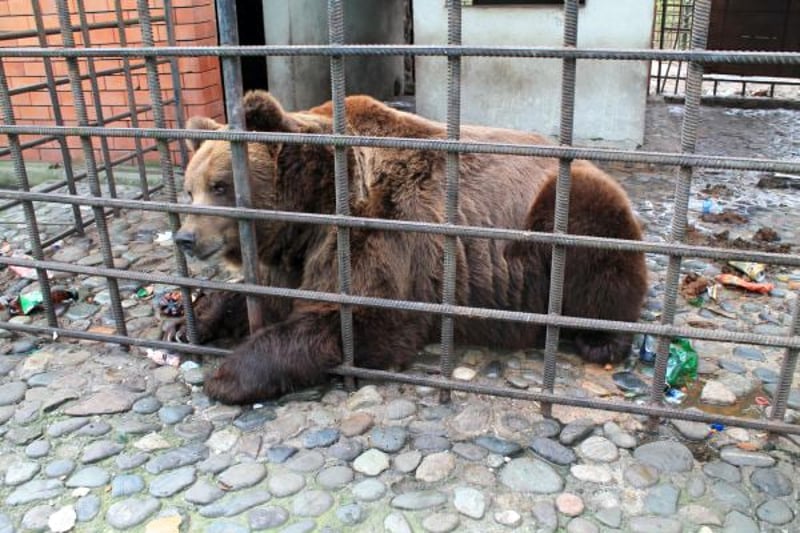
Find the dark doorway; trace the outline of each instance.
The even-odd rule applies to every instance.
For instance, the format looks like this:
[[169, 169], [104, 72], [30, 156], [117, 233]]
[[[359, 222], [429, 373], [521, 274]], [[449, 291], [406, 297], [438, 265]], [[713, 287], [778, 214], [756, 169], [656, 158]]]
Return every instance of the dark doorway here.
[[[708, 48], [726, 50], [791, 51], [800, 51], [800, 0], [713, 0]], [[749, 64], [714, 64], [706, 66], [706, 72], [753, 76], [800, 77], [800, 67], [793, 65], [767, 64], [763, 65]]]
[[[245, 45], [262, 45], [266, 44], [263, 13], [263, 3], [259, 0], [236, 0], [238, 29], [240, 44]], [[268, 82], [266, 58], [262, 56], [258, 57], [242, 57], [241, 60], [244, 92], [251, 89], [268, 89]]]

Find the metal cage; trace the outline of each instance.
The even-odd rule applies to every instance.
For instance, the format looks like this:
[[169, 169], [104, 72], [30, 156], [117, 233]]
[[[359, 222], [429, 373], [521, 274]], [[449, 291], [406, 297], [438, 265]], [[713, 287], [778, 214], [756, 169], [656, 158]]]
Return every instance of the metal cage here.
[[[67, 0], [56, 0], [59, 28], [46, 28], [35, 0], [38, 45], [0, 47], [0, 107], [4, 116], [0, 131], [9, 141], [3, 153], [12, 157], [20, 190], [0, 190], [5, 207], [22, 204], [34, 258], [0, 257], [1, 264], [36, 268], [42, 289], [48, 326], [0, 322], [0, 328], [38, 334], [222, 356], [229, 352], [216, 348], [128, 337], [117, 279], [178, 285], [188, 303], [191, 288], [232, 290], [250, 295], [314, 300], [340, 304], [344, 362], [335, 372], [349, 378], [374, 378], [439, 387], [445, 401], [451, 389], [541, 402], [545, 415], [556, 404], [647, 415], [654, 424], [662, 417], [735, 425], [781, 433], [800, 434], [800, 426], [783, 421], [800, 345], [800, 319], [796, 308], [786, 336], [712, 330], [674, 325], [681, 263], [684, 258], [737, 259], [800, 267], [800, 255], [734, 250], [684, 244], [690, 193], [694, 168], [761, 170], [800, 173], [799, 161], [717, 156], [695, 153], [704, 65], [719, 63], [763, 63], [800, 64], [800, 53], [705, 51], [711, 0], [694, 1], [690, 45], [687, 50], [599, 49], [577, 47], [578, 1], [565, 0], [563, 45], [554, 47], [505, 47], [463, 46], [461, 36], [462, 0], [448, 0], [448, 42], [439, 46], [397, 45], [344, 45], [342, 0], [328, 0], [330, 39], [327, 45], [291, 46], [238, 46], [234, 1], [217, 0], [220, 46], [175, 46], [170, 2], [137, 1], [138, 18], [123, 18], [117, 0], [118, 28], [136, 23], [142, 30], [142, 46], [93, 46], [84, 35], [83, 46], [75, 46], [74, 31], [90, 27], [83, 16], [78, 27], [70, 17]], [[664, 383], [670, 338], [676, 336], [786, 348], [780, 378], [769, 419], [758, 420], [680, 410], [663, 405], [662, 387], [654, 386], [647, 405], [555, 394], [554, 387], [559, 330], [565, 327], [653, 334], [659, 337], [653, 384]], [[679, 61], [688, 63], [680, 152], [666, 153], [577, 147], [572, 145], [576, 61], [589, 59], [608, 61]], [[562, 66], [560, 145], [508, 145], [459, 141], [462, 57], [560, 58]], [[356, 55], [444, 56], [448, 59], [447, 140], [430, 140], [349, 136], [344, 131], [344, 61]], [[648, 163], [675, 167], [675, 206], [668, 243], [639, 242], [566, 234], [571, 163], [574, 158], [634, 163]], [[237, 218], [243, 245], [245, 283], [235, 284], [188, 278], [185, 259], [175, 247], [179, 276], [115, 269], [106, 218], [120, 209], [167, 212], [173, 230], [177, 229], [180, 214], [209, 214]], [[459, 186], [458, 155], [469, 152], [551, 157], [560, 159], [554, 234], [455, 225]], [[561, 316], [565, 252], [572, 245], [668, 255], [667, 281], [661, 323], [628, 323]], [[352, 145], [446, 151], [446, 223], [440, 224], [352, 217], [349, 212], [346, 149]], [[330, 57], [335, 131], [328, 135], [246, 132], [239, 106], [242, 95], [240, 58], [269, 55], [316, 55]], [[455, 243], [461, 237], [541, 242], [554, 246], [548, 313], [538, 314], [458, 306], [455, 301]], [[431, 233], [445, 236], [443, 295], [437, 304], [351, 295], [349, 227], [380, 230]], [[546, 324], [544, 384], [539, 392], [465, 383], [450, 379], [453, 363], [453, 319], [460, 316]], [[258, 210], [251, 208], [245, 142], [330, 144], [335, 149], [336, 213], [329, 215]], [[354, 367], [352, 322], [352, 306], [399, 309], [442, 316], [441, 379]], [[337, 226], [339, 292], [323, 293], [258, 285], [253, 225], [254, 220], [278, 220]], [[232, 142], [237, 208], [178, 205], [171, 150], [185, 139], [218, 139]], [[182, 130], [180, 79], [174, 77], [172, 97], [165, 99], [160, 83], [163, 65], [175, 77], [178, 57], [221, 58], [229, 129], [211, 132]], [[110, 294], [115, 334], [105, 334], [61, 328], [49, 296], [47, 270], [106, 277]], [[46, 202], [73, 206], [73, 233], [95, 223], [103, 256], [103, 266], [83, 266], [44, 259], [43, 248], [60, 236], [42, 240], [33, 203]], [[143, 107], [129, 100], [131, 128], [113, 124], [122, 117], [103, 117], [100, 110], [91, 122], [81, 81], [88, 79], [94, 104], [100, 100], [97, 78], [122, 73], [130, 88], [131, 72], [145, 69], [151, 104]], [[155, 202], [149, 195], [154, 191], [143, 178], [139, 197], [122, 199], [114, 193], [114, 165], [136, 159], [141, 167], [143, 151], [157, 150], [167, 199]], [[57, 141], [63, 153], [69, 191], [31, 190], [26, 174], [25, 151], [37, 143]], [[53, 97], [55, 125], [32, 125], [14, 113], [13, 94], [44, 89]], [[41, 59], [46, 69], [47, 83], [10, 90], [3, 67], [13, 58]], [[76, 124], [69, 124], [59, 116], [55, 87], [69, 83], [76, 107]], [[135, 139], [136, 149], [123, 159], [111, 160], [105, 143], [116, 138]], [[84, 174], [71, 170], [67, 139], [78, 137], [87, 168]], [[93, 65], [106, 57], [124, 61], [121, 69], [99, 70]], [[167, 46], [154, 46], [153, 29], [163, 23]], [[77, 195], [74, 183], [84, 178], [89, 182], [91, 195]], [[49, 63], [62, 60], [67, 66], [66, 76], [56, 76]], [[48, 47], [47, 35], [60, 33], [64, 47]], [[139, 127], [136, 118], [151, 112], [154, 127]], [[175, 107], [175, 127], [167, 127], [165, 108]], [[83, 220], [78, 207], [91, 207], [94, 220]], [[187, 311], [190, 339], [196, 339], [191, 310]], [[254, 306], [249, 306], [251, 324], [260, 323]], [[107, 174], [108, 192], [101, 189], [100, 172]], [[103, 162], [95, 157], [95, 144], [100, 143]], [[23, 142], [20, 136], [38, 136], [38, 140]], [[84, 14], [82, 0], [77, 0], [78, 12]]]

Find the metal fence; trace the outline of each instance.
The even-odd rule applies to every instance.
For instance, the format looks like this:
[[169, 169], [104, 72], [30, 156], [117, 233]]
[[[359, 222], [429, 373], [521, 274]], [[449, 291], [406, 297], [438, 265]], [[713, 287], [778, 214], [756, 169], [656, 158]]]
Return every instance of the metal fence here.
[[[674, 325], [681, 263], [684, 258], [740, 259], [799, 267], [798, 255], [723, 249], [683, 244], [694, 168], [743, 169], [800, 173], [800, 162], [695, 154], [704, 63], [800, 63], [799, 53], [705, 51], [710, 0], [695, 1], [689, 50], [592, 49], [576, 47], [578, 7], [576, 0], [565, 0], [563, 45], [558, 47], [487, 47], [461, 45], [461, 0], [448, 0], [448, 42], [440, 46], [399, 45], [395, 46], [344, 45], [342, 0], [329, 0], [330, 45], [238, 47], [234, 2], [218, 0], [219, 47], [153, 47], [151, 10], [147, 0], [137, 0], [143, 39], [142, 47], [73, 47], [66, 0], [57, 0], [65, 47], [0, 48], [0, 66], [9, 58], [66, 59], [79, 119], [77, 125], [36, 126], [16, 123], [5, 77], [0, 67], [0, 107], [5, 118], [0, 133], [7, 136], [20, 184], [19, 191], [0, 191], [0, 198], [24, 204], [34, 260], [0, 256], [0, 264], [36, 267], [45, 298], [48, 326], [0, 322], [0, 328], [25, 332], [213, 355], [229, 353], [222, 349], [128, 337], [116, 281], [122, 279], [181, 286], [188, 303], [190, 288], [229, 290], [255, 296], [306, 299], [340, 304], [344, 363], [333, 371], [349, 378], [374, 378], [439, 387], [444, 401], [451, 390], [498, 395], [541, 402], [545, 415], [556, 404], [648, 415], [653, 425], [662, 417], [729, 424], [781, 433], [800, 433], [800, 426], [783, 421], [800, 347], [800, 318], [795, 308], [789, 335], [783, 336], [684, 327]], [[662, 387], [654, 385], [646, 405], [554, 394], [557, 347], [561, 327], [653, 334], [659, 337], [653, 384], [664, 384], [670, 338], [676, 336], [786, 348], [780, 378], [769, 419], [757, 420], [682, 410], [663, 405]], [[572, 147], [576, 61], [583, 59], [628, 61], [669, 60], [688, 62], [685, 108], [679, 153], [648, 152]], [[459, 141], [461, 58], [473, 56], [562, 59], [561, 145], [513, 145]], [[343, 63], [349, 55], [446, 56], [448, 65], [447, 138], [442, 140], [365, 137], [345, 135]], [[185, 261], [177, 248], [179, 276], [114, 269], [106, 220], [108, 208], [167, 212], [174, 231], [180, 214], [201, 214], [233, 217], [240, 222], [246, 282], [237, 284], [188, 278]], [[570, 235], [566, 234], [571, 161], [576, 158], [676, 166], [673, 216], [668, 243], [655, 243]], [[493, 153], [559, 158], [554, 233], [455, 225], [459, 190], [458, 161], [461, 153]], [[560, 303], [564, 288], [565, 249], [571, 246], [640, 251], [669, 256], [661, 323], [629, 323], [562, 316]], [[325, 135], [246, 132], [239, 106], [242, 97], [240, 62], [241, 56], [266, 55], [320, 55], [330, 57], [334, 119], [333, 133]], [[346, 150], [355, 146], [436, 150], [446, 152], [446, 222], [442, 224], [352, 217], [349, 213]], [[529, 313], [460, 306], [455, 301], [455, 243], [461, 237], [541, 242], [553, 245], [552, 274], [548, 313]], [[444, 286], [441, 303], [402, 301], [350, 294], [349, 228], [430, 233], [444, 236]], [[540, 391], [521, 390], [449, 380], [453, 364], [453, 320], [457, 317], [484, 318], [546, 325], [544, 384]], [[325, 144], [335, 148], [336, 213], [329, 215], [252, 209], [250, 204], [245, 143], [249, 142]], [[257, 285], [253, 223], [257, 219], [337, 226], [339, 292], [334, 294]], [[356, 305], [442, 315], [441, 377], [427, 377], [354, 367], [352, 309]], [[221, 57], [230, 129], [211, 132], [164, 128], [164, 107], [157, 70], [159, 62], [198, 56]], [[77, 61], [109, 58], [142, 59], [147, 70], [155, 128], [121, 128], [88, 121]], [[177, 139], [218, 139], [232, 142], [237, 208], [207, 207], [177, 204], [168, 144]], [[168, 201], [148, 201], [146, 187], [140, 199], [121, 199], [101, 193], [93, 143], [116, 137], [156, 140]], [[93, 208], [104, 260], [102, 268], [44, 260], [33, 202], [52, 202]], [[21, 134], [81, 139], [92, 196], [30, 191], [25, 174], [24, 147], [18, 139]], [[80, 331], [60, 327], [48, 295], [47, 269], [107, 277], [116, 331], [115, 335]], [[254, 306], [249, 306], [251, 325], [259, 322]], [[48, 88], [61, 81], [48, 74]], [[189, 338], [196, 338], [189, 312]], [[165, 16], [169, 22], [169, 0], [164, 0]], [[76, 232], [85, 223], [76, 218]]]

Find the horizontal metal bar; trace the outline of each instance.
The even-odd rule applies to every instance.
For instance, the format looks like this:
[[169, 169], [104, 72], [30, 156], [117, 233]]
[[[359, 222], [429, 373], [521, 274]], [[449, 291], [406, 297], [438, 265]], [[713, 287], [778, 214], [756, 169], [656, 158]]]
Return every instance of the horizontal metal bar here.
[[547, 144], [509, 144], [389, 137], [354, 136], [327, 134], [309, 134], [216, 130], [179, 130], [152, 128], [109, 128], [66, 126], [0, 125], [0, 134], [115, 137], [166, 139], [219, 140], [295, 144], [374, 147], [466, 153], [490, 153], [508, 155], [647, 163], [671, 166], [687, 166], [724, 169], [775, 171], [789, 173], [800, 173], [800, 162], [769, 159], [739, 158], [698, 154], [688, 154], [558, 146]]
[[227, 217], [237, 219], [267, 220], [318, 225], [335, 225], [353, 228], [413, 232], [452, 236], [534, 242], [581, 247], [590, 247], [623, 251], [635, 251], [672, 256], [693, 257], [726, 260], [737, 259], [772, 264], [800, 267], [800, 255], [733, 249], [726, 249], [685, 244], [636, 241], [581, 235], [559, 234], [523, 230], [387, 219], [368, 218], [346, 215], [324, 214], [214, 206], [206, 206], [165, 202], [86, 197], [40, 192], [30, 192], [0, 189], [0, 198], [15, 198], [17, 202], [22, 200], [91, 206], [102, 206], [149, 211]]
[[[48, 86], [47, 82], [38, 83], [17, 87], [9, 91], [11, 96], [47, 89]], [[97, 78], [118, 74], [125, 73], [125, 67], [117, 67], [108, 69], [100, 70], [95, 73]], [[67, 85], [71, 82], [68, 77], [62, 77], [52, 81], [55, 86]], [[131, 70], [141, 69], [145, 67], [147, 63], [136, 63], [131, 65]], [[82, 81], [90, 79], [90, 74], [85, 74], [79, 77]], [[160, 60], [157, 64], [169, 64], [171, 60]]]
[[[40, 34], [35, 30], [22, 30], [20, 31], [4, 32], [0, 33], [0, 41], [36, 37]], [[86, 27], [90, 30], [101, 29], [116, 28], [120, 22], [115, 21], [107, 21], [88, 24]], [[61, 28], [49, 28], [42, 31], [46, 35], [58, 35], [62, 32]], [[139, 25], [139, 18], [121, 20], [123, 25], [128, 26]], [[80, 31], [84, 27], [80, 25], [72, 25], [71, 31], [76, 32]], [[166, 19], [161, 15], [160, 17], [154, 17], [153, 21], [163, 22]]]
[[[63, 180], [49, 185], [36, 192], [36, 194], [41, 194], [43, 199], [39, 201], [51, 201], [43, 198], [52, 198], [57, 195], [45, 194], [67, 185], [67, 181]], [[81, 197], [70, 195], [59, 195], [63, 201], [56, 203], [65, 203], [77, 205], [101, 205], [96, 203], [88, 204], [81, 204], [83, 200], [88, 199], [88, 197]], [[110, 166], [120, 165], [137, 157], [138, 152], [132, 152], [112, 161]], [[21, 198], [0, 205], [0, 211], [13, 207], [20, 204]], [[16, 195], [25, 191], [13, 191], [0, 189], [0, 191], [13, 193], [9, 195], [0, 195], [0, 198], [20, 198]], [[83, 171], [74, 175], [72, 180], [76, 182], [86, 178], [87, 172]], [[155, 145], [144, 148], [141, 153], [147, 153], [158, 149]], [[104, 171], [108, 165], [104, 164], [98, 168], [98, 171]], [[102, 198], [94, 197], [94, 200], [102, 202]]]
[[539, 324], [550, 324], [568, 328], [613, 331], [628, 333], [642, 333], [665, 336], [677, 336], [707, 340], [781, 347], [800, 348], [800, 336], [787, 336], [765, 335], [647, 323], [635, 323], [564, 316], [555, 316], [546, 314], [420, 302], [322, 292], [318, 291], [215, 281], [102, 267], [94, 267], [51, 261], [39, 261], [13, 256], [8, 257], [0, 256], [0, 264], [13, 265], [111, 278], [118, 278], [144, 282], [216, 290], [224, 290], [251, 295], [287, 298], [417, 312], [422, 312], [450, 316]]
[[[45, 135], [44, 137], [30, 141], [22, 145], [21, 146], [23, 151], [29, 149], [57, 140], [64, 135]], [[131, 117], [132, 113], [128, 111], [104, 119], [104, 124], [119, 121]], [[152, 106], [142, 106], [137, 109], [136, 113], [141, 114], [152, 110]], [[9, 148], [0, 148], [0, 158], [10, 154]], [[96, 121], [90, 121], [91, 127], [105, 128], [105, 126], [99, 126]], [[174, 99], [165, 102], [165, 104], [175, 102]]]
[[454, 380], [355, 367], [340, 367], [328, 371], [334, 374], [362, 378], [398, 382], [446, 389], [478, 394], [484, 394], [530, 401], [548, 402], [576, 407], [663, 417], [707, 423], [717, 422], [725, 425], [743, 427], [752, 429], [773, 431], [781, 433], [800, 434], [800, 425], [766, 420], [751, 419], [705, 413], [700, 411], [674, 409], [669, 407], [635, 404], [568, 396], [561, 394], [486, 385]]
[[460, 46], [440, 45], [290, 45], [231, 46], [152, 47], [54, 49], [27, 47], [0, 48], [0, 57], [191, 57], [212, 56], [217, 57], [252, 56], [436, 56], [538, 58], [572, 58], [577, 59], [646, 61], [657, 60], [690, 61], [712, 64], [728, 63], [743, 64], [771, 64], [794, 65], [800, 64], [800, 53], [784, 51], [690, 50], [575, 48], [555, 47]]
[[[585, 408], [663, 417], [707, 423], [717, 422], [729, 426], [735, 426], [764, 431], [792, 434], [800, 434], [800, 425], [789, 424], [782, 422], [742, 418], [669, 408], [566, 396], [562, 394], [523, 390], [415, 375], [354, 367], [340, 367], [329, 370], [332, 374], [370, 379], [383, 380], [482, 394], [532, 401], [546, 401], [551, 403]], [[62, 337], [165, 350], [173, 350], [185, 353], [214, 356], [229, 356], [231, 351], [218, 348], [177, 343], [63, 328], [58, 328], [0, 321], [0, 328], [8, 330], [51, 337], [55, 334]]]

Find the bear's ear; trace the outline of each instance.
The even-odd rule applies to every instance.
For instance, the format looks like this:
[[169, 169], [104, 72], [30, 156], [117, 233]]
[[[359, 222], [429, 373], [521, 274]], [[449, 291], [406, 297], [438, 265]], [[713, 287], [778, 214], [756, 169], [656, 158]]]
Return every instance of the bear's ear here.
[[252, 131], [279, 132], [298, 132], [298, 127], [297, 122], [288, 114], [284, 110], [278, 101], [266, 91], [260, 90], [256, 90], [247, 92], [243, 98], [243, 106], [246, 128]]
[[[191, 130], [210, 130], [212, 131], [220, 129], [223, 125], [210, 118], [206, 117], [195, 116], [189, 119], [186, 124], [186, 129]], [[187, 139], [186, 144], [191, 151], [195, 152], [204, 141], [203, 139]]]

